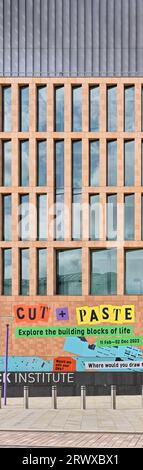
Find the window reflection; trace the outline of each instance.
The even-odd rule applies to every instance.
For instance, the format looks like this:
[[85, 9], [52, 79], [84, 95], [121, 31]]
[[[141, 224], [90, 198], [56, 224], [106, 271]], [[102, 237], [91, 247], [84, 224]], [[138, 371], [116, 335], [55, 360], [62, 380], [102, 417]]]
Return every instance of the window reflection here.
[[133, 86], [125, 86], [124, 92], [124, 96], [125, 114], [125, 131], [127, 132], [134, 131], [135, 127], [135, 87]]
[[95, 140], [97, 141], [90, 141], [89, 145], [90, 161], [90, 186], [99, 186], [99, 140]]
[[90, 240], [98, 240], [99, 238], [99, 228], [100, 230], [99, 221], [99, 216], [100, 212], [99, 203], [99, 195], [97, 194], [95, 195], [91, 195], [90, 198]]
[[38, 86], [37, 89], [37, 130], [41, 132], [45, 132], [47, 129], [47, 86], [45, 85], [43, 86]]
[[11, 186], [11, 141], [3, 141], [2, 146], [2, 185], [5, 186]]
[[113, 132], [117, 130], [117, 86], [109, 86], [107, 89], [107, 129], [109, 132]]
[[47, 194], [41, 194], [43, 195], [38, 195], [37, 202], [37, 213], [38, 217], [37, 224], [37, 231], [38, 239], [41, 240], [46, 240], [47, 238]]
[[38, 249], [37, 255], [38, 255], [37, 263], [38, 279], [37, 291], [38, 295], [46, 295], [47, 293], [47, 249], [43, 248], [45, 249]]
[[2, 261], [3, 267], [3, 277], [2, 290], [2, 294], [5, 295], [12, 295], [12, 250], [10, 249], [6, 249], [2, 250], [3, 257]]
[[20, 252], [20, 295], [29, 295], [29, 249], [21, 249]]
[[90, 123], [89, 127], [91, 132], [95, 132], [99, 131], [99, 114], [100, 116], [99, 108], [99, 86], [94, 86], [89, 88], [89, 99], [90, 97], [89, 107], [90, 111], [88, 112], [90, 113], [89, 116]]
[[112, 295], [117, 293], [117, 256], [116, 249], [103, 249], [95, 250], [91, 251], [91, 295]]
[[82, 88], [81, 86], [77, 86], [72, 88], [72, 131], [77, 132], [83, 131], [82, 130]]
[[27, 86], [24, 86], [20, 87], [20, 131], [25, 132], [29, 131], [29, 86], [25, 85]]
[[3, 225], [3, 240], [11, 240], [11, 195], [3, 195], [2, 200], [2, 205], [3, 213], [2, 217]]
[[41, 140], [43, 141], [37, 141], [37, 185], [40, 186], [46, 186], [47, 184], [47, 141], [45, 140]]
[[60, 132], [64, 131], [64, 86], [58, 86], [60, 87], [55, 87], [55, 131]]
[[23, 186], [29, 186], [29, 141], [27, 140], [20, 142], [20, 185]]
[[135, 145], [134, 140], [130, 141], [126, 141], [124, 145], [124, 170], [125, 174], [124, 176], [125, 182], [124, 180], [125, 186], [133, 186], [134, 184], [135, 170], [135, 166], [134, 168], [135, 163], [134, 159], [135, 159], [134, 155], [135, 151]]
[[2, 87], [2, 130], [5, 132], [10, 132], [11, 130], [11, 86], [5, 86], [7, 87]]
[[133, 250], [126, 250], [125, 255], [125, 294], [132, 295], [139, 295], [143, 294], [143, 249], [137, 249]]
[[82, 260], [81, 249], [74, 249], [70, 250], [66, 250], [58, 251], [57, 254], [57, 294], [66, 295], [81, 295], [82, 293]]
[[124, 225], [125, 229], [124, 234], [125, 240], [134, 240], [135, 234], [135, 216], [134, 209], [135, 211], [134, 202], [134, 194], [128, 194], [130, 195], [125, 195], [125, 200], [124, 198], [125, 204], [124, 221]]
[[117, 184], [117, 141], [115, 140], [113, 141], [108, 141], [107, 144], [107, 185], [110, 186], [116, 186]]

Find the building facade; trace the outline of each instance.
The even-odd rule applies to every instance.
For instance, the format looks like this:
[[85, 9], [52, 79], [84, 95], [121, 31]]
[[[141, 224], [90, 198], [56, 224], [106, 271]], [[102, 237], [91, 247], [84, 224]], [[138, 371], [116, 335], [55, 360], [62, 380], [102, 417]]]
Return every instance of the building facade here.
[[[143, 0], [32, 0], [0, 0], [0, 35], [1, 39], [0, 60], [0, 277], [0, 361], [1, 381], [4, 370], [6, 325], [9, 324], [9, 349], [8, 370], [11, 384], [23, 386], [21, 373], [32, 386], [38, 382], [46, 384], [48, 372], [53, 380], [73, 386], [78, 391], [79, 384], [89, 383], [89, 393], [93, 392], [92, 385], [116, 383], [135, 385], [142, 383], [143, 321], [142, 317], [143, 299], [143, 57], [142, 36]], [[11, 393], [18, 393], [14, 386]]]

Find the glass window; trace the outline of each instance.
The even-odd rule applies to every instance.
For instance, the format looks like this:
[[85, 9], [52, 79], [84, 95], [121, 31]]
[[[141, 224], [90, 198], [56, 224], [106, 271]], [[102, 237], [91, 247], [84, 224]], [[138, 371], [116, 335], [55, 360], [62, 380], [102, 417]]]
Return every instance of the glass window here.
[[5, 186], [11, 186], [11, 141], [3, 141], [2, 146], [2, 185]]
[[99, 195], [97, 194], [90, 196], [90, 240], [98, 240], [99, 238], [99, 231], [100, 227], [99, 222], [99, 216], [100, 212], [99, 203]]
[[124, 236], [125, 240], [134, 240], [135, 234], [134, 232], [135, 228], [135, 215], [134, 210], [135, 212], [134, 203], [134, 194], [128, 194], [130, 195], [125, 195], [124, 201], [125, 201], [124, 221]]
[[43, 141], [37, 141], [37, 185], [40, 186], [47, 186], [47, 141], [45, 140], [41, 140]]
[[3, 268], [2, 285], [2, 294], [5, 295], [12, 295], [12, 250], [10, 249], [3, 249], [2, 252], [2, 264]]
[[90, 122], [89, 124], [89, 128], [91, 132], [98, 132], [99, 130], [99, 120], [100, 116], [99, 103], [99, 86], [91, 86], [89, 90], [89, 118]]
[[76, 240], [80, 240], [82, 237], [82, 141], [73, 141], [72, 146], [72, 239]]
[[43, 86], [38, 86], [37, 89], [37, 131], [44, 132], [47, 130], [47, 86], [45, 85]]
[[124, 92], [124, 96], [125, 116], [125, 131], [127, 132], [134, 131], [135, 129], [135, 87], [131, 85], [132, 86], [125, 86]]
[[125, 294], [130, 295], [142, 295], [143, 293], [143, 249], [134, 249], [130, 250], [126, 250], [125, 253]]
[[141, 200], [141, 238], [143, 241], [143, 195], [142, 193]]
[[82, 130], [82, 86], [75, 86], [73, 87], [72, 88], [72, 131], [77, 132], [83, 131]]
[[2, 223], [3, 229], [3, 240], [11, 240], [11, 195], [3, 195], [2, 199], [3, 217], [2, 216], [3, 225]]
[[116, 240], [117, 238], [117, 196], [116, 194], [112, 194], [107, 196], [107, 239], [110, 240]]
[[64, 86], [57, 86], [59, 87], [55, 87], [55, 131], [60, 132], [64, 131]]
[[91, 295], [112, 295], [117, 294], [117, 256], [116, 249], [112, 248], [113, 249], [103, 249], [95, 250], [91, 251]]
[[29, 238], [29, 195], [25, 194], [27, 195], [21, 195], [20, 198], [20, 234], [20, 239], [23, 240], [28, 240]]
[[56, 141], [55, 144], [55, 196], [56, 210], [55, 231], [55, 236], [56, 240], [63, 240], [64, 238], [64, 142], [63, 140], [61, 141]]
[[64, 295], [81, 295], [82, 293], [82, 256], [81, 249], [69, 249], [71, 250], [67, 250], [57, 251], [57, 294]]
[[37, 291], [38, 295], [47, 295], [47, 249], [43, 248], [45, 249], [38, 249], [37, 254]]
[[20, 131], [25, 132], [29, 131], [29, 86], [28, 85], [20, 87]]
[[117, 129], [117, 86], [115, 85], [116, 86], [111, 86], [107, 87], [107, 131], [112, 132], [116, 131]]
[[23, 141], [20, 141], [20, 186], [29, 186], [29, 141], [27, 140]]
[[141, 114], [141, 121], [142, 119], [141, 128], [142, 132], [143, 130], [143, 88], [142, 86], [141, 97], [142, 103], [141, 107], [142, 105]]
[[96, 141], [90, 141], [89, 144], [90, 164], [90, 186], [99, 186], [99, 140], [94, 140]]
[[11, 86], [4, 86], [6, 87], [2, 87], [2, 130], [5, 132], [10, 132], [11, 130]]
[[37, 213], [38, 217], [37, 224], [37, 231], [38, 239], [41, 240], [46, 240], [47, 238], [47, 194], [40, 194], [42, 195], [38, 195], [37, 202], [37, 209], [38, 209]]
[[124, 145], [124, 173], [125, 171], [124, 182], [125, 186], [132, 186], [134, 185], [135, 169], [135, 159], [134, 155], [135, 151], [135, 145], [134, 140], [130, 141], [126, 141]]
[[29, 295], [29, 249], [25, 248], [27, 249], [20, 249], [20, 295]]
[[141, 171], [141, 184], [143, 187], [143, 142], [142, 140], [141, 147], [141, 168], [142, 166]]
[[115, 140], [111, 141], [108, 141], [107, 144], [107, 185], [110, 186], [116, 186], [117, 184], [117, 141]]

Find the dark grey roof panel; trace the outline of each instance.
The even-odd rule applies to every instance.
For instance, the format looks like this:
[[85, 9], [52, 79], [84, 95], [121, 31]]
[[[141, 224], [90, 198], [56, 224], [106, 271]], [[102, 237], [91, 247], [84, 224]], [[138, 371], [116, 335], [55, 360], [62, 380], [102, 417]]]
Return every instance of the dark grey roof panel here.
[[0, 76], [99, 76], [143, 76], [143, 0], [0, 0]]

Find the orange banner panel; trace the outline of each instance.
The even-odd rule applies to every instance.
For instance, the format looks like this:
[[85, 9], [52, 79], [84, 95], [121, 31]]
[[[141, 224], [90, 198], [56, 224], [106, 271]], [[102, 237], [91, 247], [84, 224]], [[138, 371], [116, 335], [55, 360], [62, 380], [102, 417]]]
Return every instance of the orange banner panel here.
[[41, 322], [48, 322], [51, 311], [50, 307], [44, 304], [32, 305], [28, 306], [28, 305], [21, 304], [19, 305], [15, 305], [14, 308], [14, 317], [16, 322], [19, 323], [23, 324], [23, 323], [35, 324]]
[[53, 366], [53, 370], [57, 372], [72, 372], [76, 370], [76, 360], [75, 360], [70, 357], [58, 357], [54, 359]]

